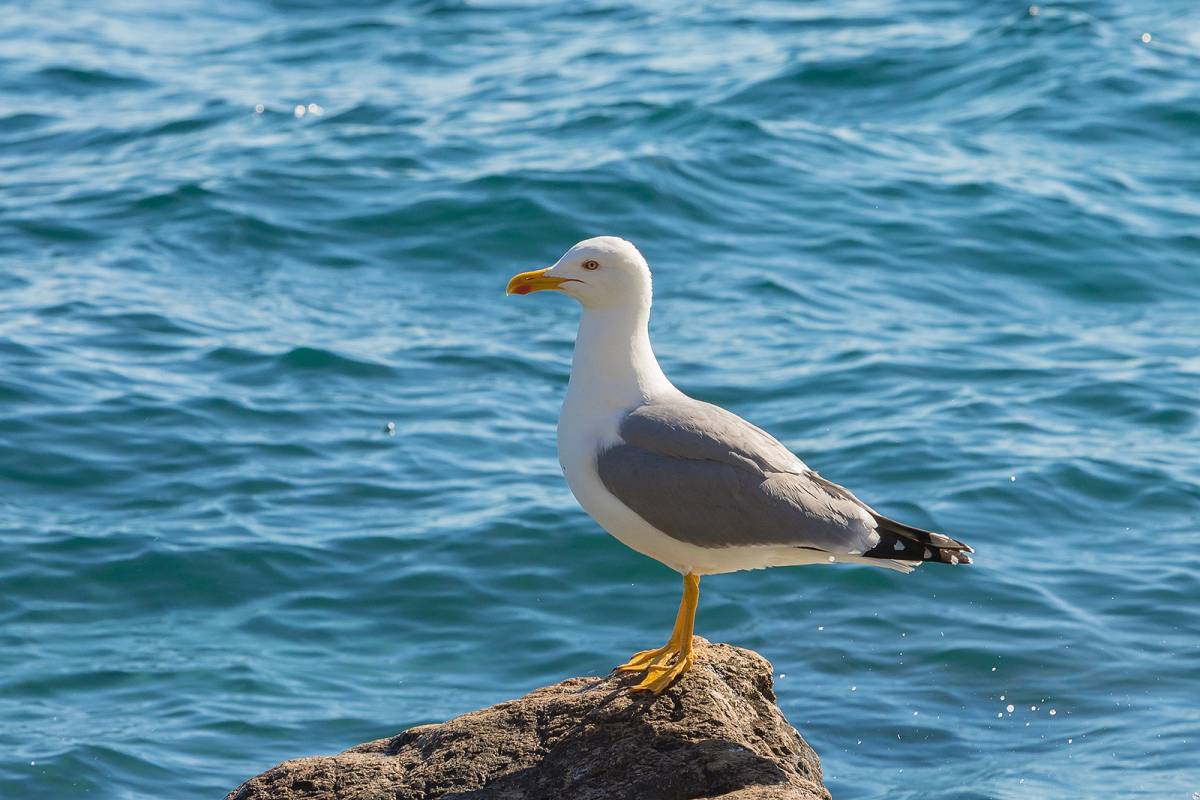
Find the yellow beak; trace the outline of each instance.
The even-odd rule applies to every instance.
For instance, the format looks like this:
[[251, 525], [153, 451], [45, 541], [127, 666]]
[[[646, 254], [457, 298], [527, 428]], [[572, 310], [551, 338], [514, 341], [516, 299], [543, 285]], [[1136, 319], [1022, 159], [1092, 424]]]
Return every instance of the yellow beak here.
[[522, 295], [538, 291], [556, 289], [564, 283], [576, 280], [545, 275], [549, 268], [520, 273], [514, 276], [507, 285], [506, 295], [518, 294]]

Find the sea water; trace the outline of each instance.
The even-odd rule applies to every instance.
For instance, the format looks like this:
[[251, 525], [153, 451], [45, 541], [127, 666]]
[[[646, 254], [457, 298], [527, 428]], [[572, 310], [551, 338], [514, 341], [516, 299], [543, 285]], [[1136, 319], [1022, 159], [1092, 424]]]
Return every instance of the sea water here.
[[746, 416], [884, 513], [967, 540], [978, 551], [972, 568], [924, 567], [911, 576], [852, 566], [790, 568], [705, 578], [696, 628], [703, 637], [757, 649], [773, 662], [780, 706], [820, 755], [836, 798], [1187, 798], [1200, 789], [1200, 29], [1195, 3], [852, 2], [748, 3], [303, 2], [299, 0], [7, 3], [0, 17], [0, 798], [213, 798], [286, 757], [329, 752], [520, 695], [569, 676], [601, 673], [669, 634], [680, 578], [603, 534], [570, 497], [557, 465], [554, 436], [579, 311], [564, 297], [504, 298], [510, 275], [549, 264], [578, 239], [610, 233], [635, 241], [655, 269], [654, 342], [665, 370], [683, 390]]

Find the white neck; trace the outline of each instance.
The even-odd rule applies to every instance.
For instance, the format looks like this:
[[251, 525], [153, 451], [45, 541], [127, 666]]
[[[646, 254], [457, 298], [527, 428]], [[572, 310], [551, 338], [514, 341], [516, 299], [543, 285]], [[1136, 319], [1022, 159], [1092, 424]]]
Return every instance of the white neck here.
[[651, 348], [648, 331], [650, 305], [648, 297], [646, 302], [632, 307], [584, 308], [577, 335], [566, 401], [579, 400], [594, 408], [606, 408], [614, 411], [627, 409], [664, 394], [677, 392], [660, 367]]

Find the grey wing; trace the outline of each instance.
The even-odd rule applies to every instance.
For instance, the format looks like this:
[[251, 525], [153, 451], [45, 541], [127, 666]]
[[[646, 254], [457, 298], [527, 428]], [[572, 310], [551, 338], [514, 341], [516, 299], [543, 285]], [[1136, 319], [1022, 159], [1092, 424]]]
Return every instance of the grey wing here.
[[691, 459], [704, 459], [727, 463], [747, 463], [764, 472], [802, 472], [808, 470], [800, 459], [769, 434], [727, 410], [712, 404], [682, 396], [671, 400], [645, 404], [627, 413], [619, 427], [619, 435], [627, 443], [651, 452]]
[[622, 441], [598, 454], [599, 478], [613, 495], [660, 531], [676, 539], [705, 547], [768, 545], [808, 547], [839, 554], [861, 554], [878, 544], [874, 518], [867, 508], [846, 491], [836, 492], [773, 437], [724, 409], [686, 397], [642, 406], [629, 413], [618, 428]]

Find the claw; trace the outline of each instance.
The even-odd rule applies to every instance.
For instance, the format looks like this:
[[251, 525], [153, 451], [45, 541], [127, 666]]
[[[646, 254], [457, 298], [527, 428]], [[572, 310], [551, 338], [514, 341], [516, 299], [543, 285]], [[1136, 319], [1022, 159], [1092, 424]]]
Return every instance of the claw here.
[[641, 651], [635, 654], [626, 662], [616, 667], [616, 671], [635, 672], [643, 671], [659, 661], [665, 656], [670, 656], [673, 652], [670, 644], [659, 648]]

